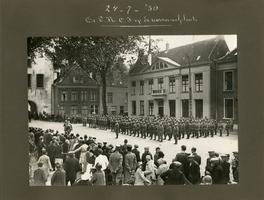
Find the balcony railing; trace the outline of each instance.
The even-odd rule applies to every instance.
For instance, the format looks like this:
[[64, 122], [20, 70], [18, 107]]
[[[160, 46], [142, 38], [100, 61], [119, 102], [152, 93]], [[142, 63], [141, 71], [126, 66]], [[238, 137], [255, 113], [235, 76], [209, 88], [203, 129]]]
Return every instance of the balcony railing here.
[[152, 90], [152, 95], [155, 96], [162, 95], [166, 95], [166, 89], [154, 89], [156, 90]]

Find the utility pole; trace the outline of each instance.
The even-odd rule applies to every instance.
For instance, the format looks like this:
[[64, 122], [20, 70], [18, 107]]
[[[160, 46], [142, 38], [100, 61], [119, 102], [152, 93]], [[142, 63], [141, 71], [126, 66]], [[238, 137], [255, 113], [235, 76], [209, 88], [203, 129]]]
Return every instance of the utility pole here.
[[192, 114], [192, 94], [191, 79], [191, 71], [190, 60], [189, 56], [185, 53], [184, 53], [186, 56], [188, 60], [189, 74], [189, 78], [188, 76], [189, 80], [189, 116], [191, 119], [193, 115]]

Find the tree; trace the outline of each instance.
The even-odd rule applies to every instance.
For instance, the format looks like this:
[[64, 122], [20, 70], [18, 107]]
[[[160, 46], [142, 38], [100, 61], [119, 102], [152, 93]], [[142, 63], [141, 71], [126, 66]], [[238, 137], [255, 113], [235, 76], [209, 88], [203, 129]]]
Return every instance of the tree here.
[[108, 78], [119, 73], [111, 73], [117, 71], [122, 72], [124, 67], [124, 61], [127, 53], [134, 54], [137, 50], [138, 45], [145, 40], [140, 36], [107, 36], [101, 37], [97, 36], [95, 37], [64, 37], [42, 38], [28, 38], [28, 56], [33, 60], [38, 53], [45, 53], [49, 59], [53, 62], [54, 69], [61, 69], [66, 67], [70, 67], [74, 65], [82, 67], [85, 71], [93, 73], [93, 78], [97, 74], [99, 74], [102, 86], [102, 96], [103, 108], [104, 114], [107, 114], [106, 103], [106, 87], [107, 79]]

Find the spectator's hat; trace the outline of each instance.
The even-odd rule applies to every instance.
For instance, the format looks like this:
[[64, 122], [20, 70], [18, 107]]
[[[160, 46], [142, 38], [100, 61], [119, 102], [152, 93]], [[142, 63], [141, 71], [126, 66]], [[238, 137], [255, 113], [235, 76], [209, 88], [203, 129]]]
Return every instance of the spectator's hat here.
[[233, 154], [238, 154], [238, 152], [236, 151], [234, 151]]
[[40, 136], [39, 139], [43, 139], [43, 136]]
[[144, 158], [151, 160], [151, 156], [149, 155], [148, 155]]
[[90, 175], [88, 174], [90, 173], [85, 172], [87, 173], [82, 174], [81, 177], [82, 180], [89, 180]]
[[211, 154], [215, 153], [215, 151], [208, 151], [209, 154]]
[[209, 175], [207, 175], [202, 178], [202, 183], [206, 185], [211, 185], [212, 183], [212, 177]]
[[97, 137], [93, 137], [94, 141], [96, 138]]
[[142, 163], [143, 162], [139, 161], [137, 167], [138, 165], [138, 167], [142, 165]]
[[175, 161], [173, 162], [176, 167], [179, 167], [183, 164], [178, 161]]
[[128, 148], [132, 148], [132, 145], [128, 144], [127, 146]]
[[136, 144], [133, 146], [136, 148], [140, 147]]
[[213, 162], [219, 162], [219, 159], [217, 158], [211, 158], [210, 161]]
[[61, 168], [61, 164], [58, 162], [56, 162], [55, 165], [56, 168]]
[[103, 144], [107, 144], [108, 143], [104, 141]]
[[221, 156], [220, 154], [221, 158], [225, 158], [229, 156], [226, 154], [221, 154]]

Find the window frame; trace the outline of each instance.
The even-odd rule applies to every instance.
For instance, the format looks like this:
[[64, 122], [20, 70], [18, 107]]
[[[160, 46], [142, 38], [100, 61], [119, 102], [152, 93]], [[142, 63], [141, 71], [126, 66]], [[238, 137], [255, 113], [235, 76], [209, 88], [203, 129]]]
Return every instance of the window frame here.
[[[235, 104], [234, 98], [224, 98], [223, 106], [224, 104], [223, 108], [224, 107], [223, 111], [224, 109], [224, 113], [223, 118], [226, 119], [230, 119], [234, 118], [234, 108], [235, 110], [234, 106], [234, 102]], [[232, 117], [226, 117], [226, 100], [232, 100]]]
[[[153, 101], [149, 101], [149, 106], [148, 107], [149, 107], [149, 116], [153, 116], [154, 115], [154, 102]], [[150, 105], [150, 104], [152, 104]], [[151, 105], [152, 105], [152, 106]]]
[[71, 93], [71, 101], [78, 101], [78, 91], [74, 90], [72, 90]]
[[[234, 71], [232, 70], [226, 70], [228, 71], [223, 71], [223, 91], [227, 92], [234, 91]], [[227, 89], [227, 86], [226, 81], [227, 83], [226, 78], [226, 73], [227, 73], [230, 72], [232, 73], [232, 89], [230, 90]]]
[[144, 80], [141, 80], [140, 83], [140, 95], [144, 95]]
[[[170, 76], [172, 77], [169, 77], [169, 93], [175, 93], [176, 92], [175, 87], [176, 89], [175, 85], [176, 87], [176, 78], [174, 76]], [[174, 81], [171, 81], [171, 78], [174, 78]]]
[[135, 95], [136, 93], [136, 81], [132, 81], [131, 84], [131, 95]]
[[132, 115], [136, 115], [136, 101], [132, 100], [134, 101], [131, 101], [132, 111]]
[[[195, 75], [195, 92], [203, 92], [203, 73], [198, 73], [196, 74]], [[198, 75], [201, 75], [201, 79], [198, 79], [197, 78]], [[197, 86], [199, 88], [197, 91]], [[197, 79], [198, 80], [198, 84], [197, 81]]]
[[[188, 93], [189, 91], [189, 75], [182, 75], [181, 86], [182, 84], [182, 93]], [[184, 78], [186, 79], [183, 79]]]
[[[162, 77], [158, 78], [158, 88], [159, 90], [163, 90], [164, 86], [164, 79], [165, 78]], [[160, 83], [160, 80], [162, 80], [162, 83]]]
[[[61, 90], [61, 101], [64, 102], [68, 101], [68, 91], [67, 90]], [[64, 99], [64, 98], [62, 98], [64, 93], [65, 93], [66, 96], [66, 98]], [[66, 100], [65, 100], [66, 99]]]
[[[36, 74], [36, 88], [44, 88], [44, 74]], [[43, 86], [39, 86], [40, 81], [39, 80], [39, 76], [43, 76], [42, 77], [41, 85]]]
[[[149, 94], [152, 94], [154, 82], [154, 81], [153, 77], [152, 79], [148, 79], [148, 90]], [[153, 84], [150, 84], [150, 80], [152, 83]]]
[[96, 91], [95, 90], [91, 90], [90, 93], [90, 101], [94, 102], [95, 100], [96, 102]]
[[32, 88], [32, 74], [28, 74], [28, 88]]
[[144, 101], [140, 101], [140, 115], [143, 116], [144, 116]]
[[[109, 92], [107, 94], [107, 103], [113, 103], [113, 93]], [[109, 100], [109, 98], [110, 98], [110, 99]]]

